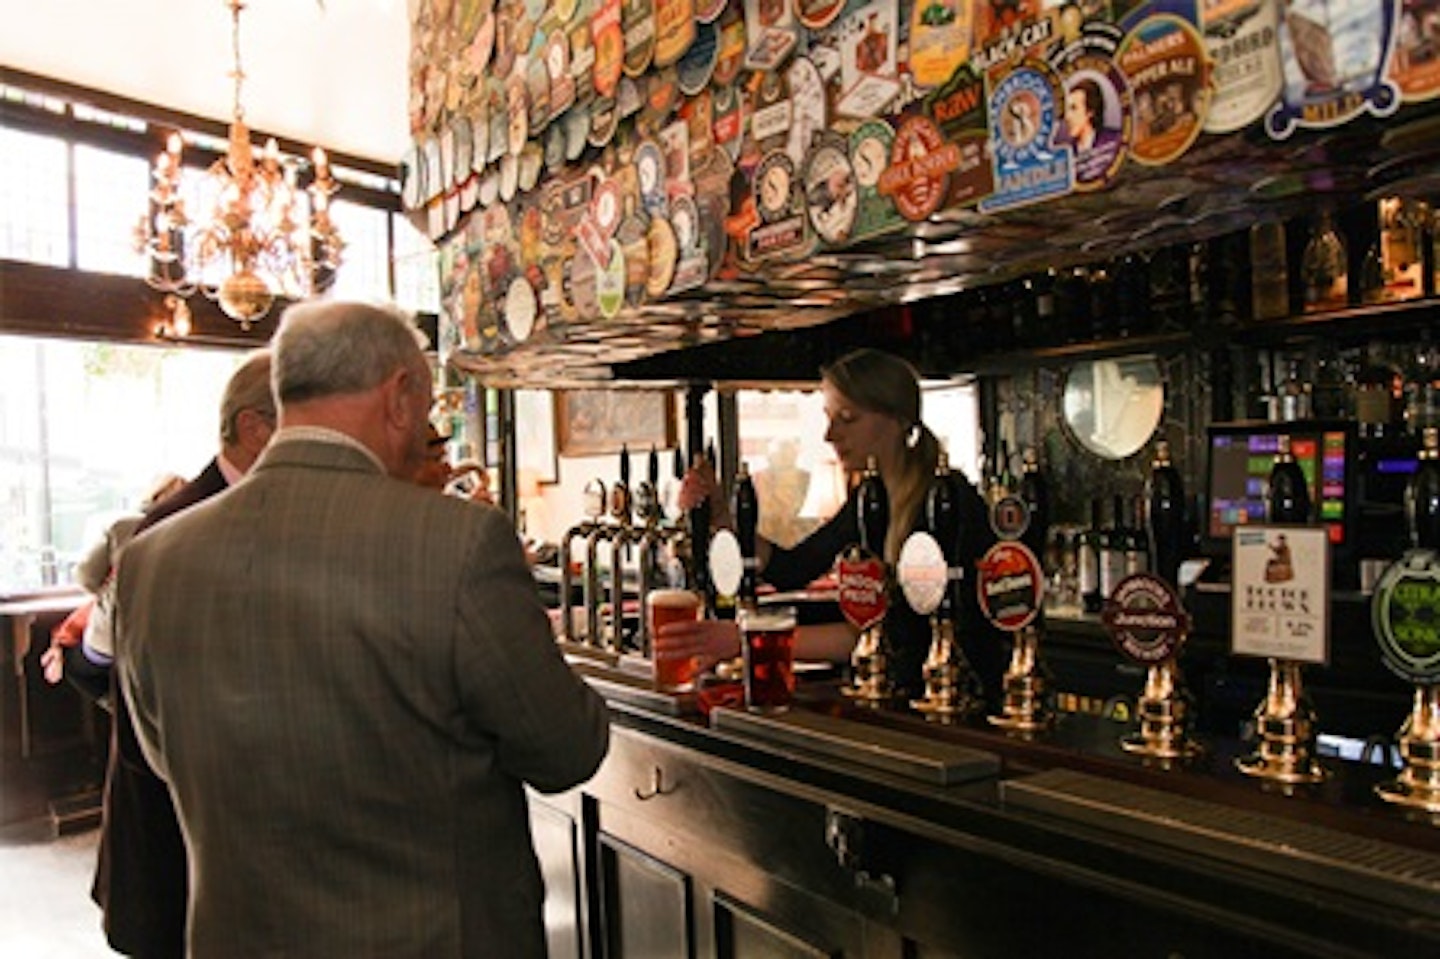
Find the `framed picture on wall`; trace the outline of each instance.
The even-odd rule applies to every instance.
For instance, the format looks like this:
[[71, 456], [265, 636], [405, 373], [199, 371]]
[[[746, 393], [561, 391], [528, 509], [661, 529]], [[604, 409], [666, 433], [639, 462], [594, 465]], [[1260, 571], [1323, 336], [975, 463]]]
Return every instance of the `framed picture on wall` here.
[[538, 483], [548, 484], [558, 482], [558, 465], [556, 439], [556, 417], [554, 395], [550, 390], [521, 390], [514, 392], [517, 468], [522, 474], [529, 469]]
[[673, 447], [676, 441], [676, 420], [673, 394], [668, 391], [646, 390], [579, 390], [556, 393], [556, 432], [559, 454], [568, 457], [615, 453], [626, 445], [632, 452]]

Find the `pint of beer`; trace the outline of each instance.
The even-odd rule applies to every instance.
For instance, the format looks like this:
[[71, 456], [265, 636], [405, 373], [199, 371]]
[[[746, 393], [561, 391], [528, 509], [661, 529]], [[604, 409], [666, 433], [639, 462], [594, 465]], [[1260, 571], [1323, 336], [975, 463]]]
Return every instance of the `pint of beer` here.
[[[701, 606], [701, 597], [696, 592], [680, 589], [656, 589], [648, 593], [646, 601], [649, 633], [653, 641], [665, 625], [677, 622], [691, 622], [698, 619]], [[669, 692], [682, 692], [694, 689], [698, 662], [695, 658], [661, 661], [657, 655], [653, 660], [654, 665], [653, 678], [657, 689]]]
[[747, 708], [756, 712], [778, 712], [787, 709], [792, 701], [795, 685], [793, 662], [796, 625], [795, 607], [762, 607], [753, 609], [743, 608], [738, 612], [744, 668], [744, 689]]

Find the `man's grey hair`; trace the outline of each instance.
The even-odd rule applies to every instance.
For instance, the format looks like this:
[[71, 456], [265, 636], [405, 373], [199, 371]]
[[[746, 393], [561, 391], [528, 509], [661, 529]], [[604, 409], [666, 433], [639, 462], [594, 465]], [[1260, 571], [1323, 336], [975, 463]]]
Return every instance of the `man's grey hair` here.
[[357, 302], [312, 300], [290, 306], [283, 314], [274, 341], [273, 379], [275, 395], [282, 405], [328, 396], [358, 393], [374, 388], [399, 368], [423, 362], [424, 337], [407, 313], [390, 305]]
[[252, 352], [234, 372], [227, 383], [221, 400], [220, 421], [220, 436], [223, 444], [232, 444], [239, 439], [238, 420], [240, 413], [247, 409], [253, 410], [265, 417], [273, 425], [276, 419], [276, 405], [271, 385], [272, 355], [269, 350], [263, 349]]

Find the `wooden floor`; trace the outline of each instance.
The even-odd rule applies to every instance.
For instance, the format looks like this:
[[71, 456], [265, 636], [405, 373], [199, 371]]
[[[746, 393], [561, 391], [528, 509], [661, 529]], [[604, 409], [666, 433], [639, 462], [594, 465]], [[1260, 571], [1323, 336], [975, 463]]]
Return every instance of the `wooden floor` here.
[[98, 830], [93, 829], [56, 838], [37, 837], [36, 842], [15, 838], [0, 843], [0, 903], [0, 955], [9, 959], [89, 959], [119, 955], [108, 948], [101, 930], [99, 910], [88, 896], [93, 873]]

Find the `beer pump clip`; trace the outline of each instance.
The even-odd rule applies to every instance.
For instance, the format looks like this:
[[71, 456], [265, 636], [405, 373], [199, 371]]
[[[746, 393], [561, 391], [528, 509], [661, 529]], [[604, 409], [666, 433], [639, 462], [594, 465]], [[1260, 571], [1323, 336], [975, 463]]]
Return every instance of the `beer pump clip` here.
[[1192, 625], [1190, 616], [1181, 603], [1177, 593], [1166, 579], [1146, 573], [1135, 573], [1121, 580], [1106, 600], [1101, 616], [1103, 625], [1120, 651], [1130, 660], [1146, 668], [1146, 680], [1137, 704], [1138, 730], [1121, 738], [1121, 748], [1166, 764], [1191, 758], [1201, 752], [1201, 745], [1189, 736], [1193, 707], [1176, 660]]
[[[1018, 735], [1027, 736], [1049, 728], [1055, 719], [1050, 702], [1050, 683], [1040, 657], [1040, 632], [1037, 623], [1043, 604], [1045, 579], [1040, 562], [1029, 548], [1017, 540], [1002, 539], [990, 547], [977, 563], [976, 592], [981, 611], [996, 627], [1010, 633], [1013, 638], [1012, 654], [1003, 678], [1003, 712], [988, 717], [989, 723]], [[1025, 529], [1021, 523], [1013, 534], [1017, 536]]]
[[884, 625], [891, 585], [890, 571], [881, 553], [889, 521], [889, 503], [874, 456], [868, 458], [866, 469], [856, 496], [860, 543], [845, 550], [837, 560], [840, 607], [843, 615], [860, 633], [851, 655], [852, 676], [850, 684], [842, 689], [845, 695], [863, 705], [879, 705], [889, 701], [895, 693], [889, 673], [891, 649]]
[[954, 634], [959, 589], [963, 587], [964, 569], [958, 565], [960, 522], [958, 497], [946, 454], [942, 452], [924, 503], [926, 529], [913, 533], [903, 546], [897, 564], [897, 578], [906, 601], [914, 611], [929, 618], [932, 639], [922, 670], [925, 689], [923, 697], [911, 701], [911, 706], [931, 719], [947, 721], [968, 716], [979, 709], [978, 681]]
[[1426, 547], [1409, 550], [1380, 577], [1372, 602], [1372, 625], [1386, 666], [1399, 677], [1414, 684], [1413, 707], [1398, 734], [1399, 751], [1404, 765], [1396, 779], [1376, 785], [1376, 794], [1386, 802], [1440, 815], [1440, 553]]
[[1233, 654], [1267, 657], [1271, 670], [1265, 697], [1254, 712], [1258, 747], [1254, 754], [1236, 760], [1237, 769], [1248, 775], [1287, 786], [1318, 783], [1329, 775], [1317, 761], [1316, 742], [1319, 726], [1316, 715], [1301, 682], [1302, 664], [1327, 665], [1329, 660], [1330, 546], [1324, 526], [1276, 525], [1237, 527], [1232, 538], [1231, 644]]

